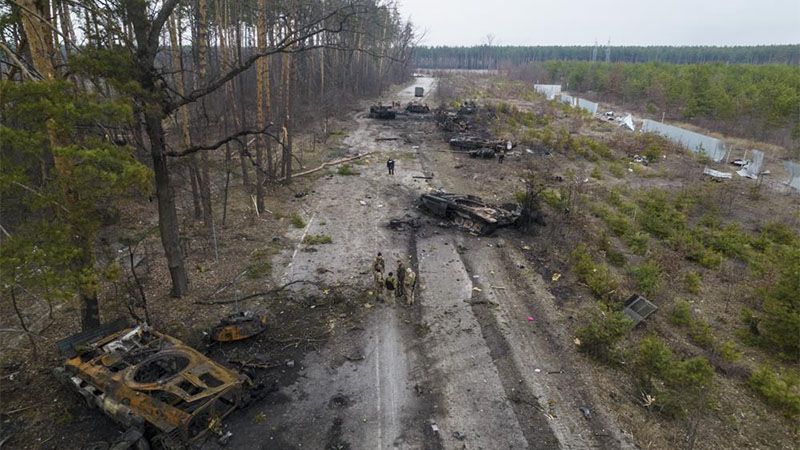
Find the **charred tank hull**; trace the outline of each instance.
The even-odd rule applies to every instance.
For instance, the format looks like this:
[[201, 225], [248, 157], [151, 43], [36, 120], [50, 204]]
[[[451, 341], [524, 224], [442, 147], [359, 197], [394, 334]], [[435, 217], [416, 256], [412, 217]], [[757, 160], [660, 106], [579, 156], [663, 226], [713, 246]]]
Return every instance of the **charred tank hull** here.
[[488, 204], [476, 196], [449, 193], [439, 191], [423, 194], [420, 199], [421, 207], [434, 216], [451, 221], [455, 225], [467, 231], [480, 235], [489, 235], [498, 228], [514, 224], [519, 218], [522, 210], [516, 205], [509, 205], [499, 206]]

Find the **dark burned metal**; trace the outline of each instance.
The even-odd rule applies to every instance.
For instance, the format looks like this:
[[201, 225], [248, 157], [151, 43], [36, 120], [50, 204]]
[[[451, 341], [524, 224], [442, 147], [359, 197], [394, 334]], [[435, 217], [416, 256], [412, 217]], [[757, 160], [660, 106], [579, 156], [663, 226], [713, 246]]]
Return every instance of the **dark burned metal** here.
[[423, 104], [418, 102], [410, 102], [405, 106], [405, 111], [409, 113], [420, 114], [426, 114], [430, 113], [430, 109], [427, 104]]
[[488, 204], [478, 197], [469, 195], [454, 194], [439, 191], [425, 194], [420, 197], [422, 207], [433, 215], [442, 218], [452, 221], [458, 227], [473, 233], [485, 235], [490, 234], [498, 228], [514, 224], [519, 219], [521, 212], [519, 206], [514, 204], [499, 206]]
[[483, 149], [474, 150], [469, 152], [470, 156], [474, 158], [487, 159], [491, 159], [495, 158], [496, 151], [492, 149], [485, 148]]
[[395, 219], [390, 219], [388, 226], [389, 228], [394, 230], [401, 231], [408, 229], [416, 229], [420, 228], [422, 224], [420, 219], [406, 214], [403, 218]]
[[506, 148], [506, 141], [499, 139], [487, 139], [471, 135], [460, 135], [449, 140], [450, 146], [461, 150], [473, 150], [485, 148], [496, 150], [500, 150]]
[[152, 330], [147, 326], [126, 327], [119, 321], [100, 329], [77, 334], [58, 343], [58, 348], [65, 359], [64, 366], [55, 370], [61, 379], [79, 392], [90, 406], [96, 406], [123, 426], [148, 433], [152, 444], [168, 449], [185, 447], [197, 442], [210, 430], [218, 430], [222, 420], [243, 402], [246, 387], [251, 383], [248, 378], [224, 367], [176, 339]]
[[396, 111], [390, 106], [382, 105], [378, 104], [370, 107], [369, 117], [377, 119], [387, 120], [396, 119]]
[[236, 341], [252, 337], [266, 330], [267, 324], [267, 316], [264, 314], [257, 314], [251, 311], [243, 311], [228, 316], [222, 319], [219, 325], [214, 328], [211, 333], [211, 339], [218, 342], [229, 342]]
[[473, 101], [468, 100], [463, 103], [459, 109], [458, 113], [461, 115], [469, 115], [473, 114], [477, 112], [478, 108], [475, 102]]
[[443, 109], [438, 109], [435, 114], [434, 119], [440, 129], [446, 132], [464, 132], [470, 128], [470, 121], [466, 118], [454, 112]]

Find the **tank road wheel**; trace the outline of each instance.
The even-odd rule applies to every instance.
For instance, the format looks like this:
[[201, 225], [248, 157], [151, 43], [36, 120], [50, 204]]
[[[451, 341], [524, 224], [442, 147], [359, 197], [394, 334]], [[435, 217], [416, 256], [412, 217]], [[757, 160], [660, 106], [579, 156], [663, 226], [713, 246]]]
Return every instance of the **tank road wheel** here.
[[453, 220], [453, 221], [457, 226], [462, 227], [464, 226], [464, 218], [458, 215], [456, 215]]
[[475, 222], [473, 229], [473, 231], [477, 234], [481, 234], [484, 228], [484, 226], [483, 224], [479, 222]]
[[467, 220], [464, 221], [464, 229], [465, 227], [468, 231], [472, 231], [474, 225], [472, 220], [467, 219]]

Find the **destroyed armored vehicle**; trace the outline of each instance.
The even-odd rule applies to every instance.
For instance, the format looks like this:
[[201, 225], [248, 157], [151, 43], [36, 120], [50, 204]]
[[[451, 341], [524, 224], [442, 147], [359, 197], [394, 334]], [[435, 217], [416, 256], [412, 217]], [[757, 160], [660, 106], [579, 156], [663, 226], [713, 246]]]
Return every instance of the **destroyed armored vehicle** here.
[[221, 430], [221, 421], [244, 402], [250, 383], [248, 378], [222, 366], [177, 339], [155, 331], [146, 325], [131, 327], [122, 319], [100, 328], [79, 333], [57, 343], [58, 350], [64, 359], [64, 365], [54, 370], [60, 379], [79, 392], [90, 406], [95, 406], [126, 428], [136, 430], [149, 438], [150, 444], [156, 448], [175, 449], [184, 448], [198, 442], [210, 430], [217, 432]]
[[474, 150], [469, 152], [469, 155], [474, 158], [485, 159], [491, 159], [495, 158], [496, 152], [494, 149], [483, 148], [483, 149]]
[[265, 314], [258, 314], [251, 311], [244, 311], [232, 314], [223, 318], [220, 323], [211, 331], [211, 339], [217, 342], [229, 342], [241, 340], [252, 337], [266, 330], [267, 324], [267, 318]]
[[484, 148], [499, 150], [506, 148], [506, 141], [495, 139], [486, 139], [475, 136], [466, 136], [458, 136], [449, 140], [450, 146], [461, 150], [472, 150]]
[[430, 113], [430, 108], [425, 104], [420, 103], [416, 102], [411, 102], [406, 105], [405, 111], [409, 113], [422, 114], [426, 114]]
[[370, 111], [369, 116], [371, 118], [387, 120], [396, 119], [396, 113], [392, 107], [378, 104], [380, 105], [374, 105], [370, 107]]
[[469, 121], [463, 117], [454, 112], [447, 111], [443, 109], [438, 109], [435, 115], [434, 119], [440, 129], [446, 132], [465, 132], [469, 127]]
[[477, 110], [477, 106], [475, 102], [473, 101], [468, 100], [463, 103], [459, 109], [458, 113], [461, 115], [469, 115], [474, 114]]
[[421, 207], [433, 215], [448, 220], [460, 228], [479, 235], [489, 235], [498, 228], [514, 224], [519, 218], [521, 214], [521, 208], [514, 204], [499, 206], [491, 205], [484, 202], [479, 197], [467, 195], [448, 193], [440, 191], [423, 194], [420, 199]]

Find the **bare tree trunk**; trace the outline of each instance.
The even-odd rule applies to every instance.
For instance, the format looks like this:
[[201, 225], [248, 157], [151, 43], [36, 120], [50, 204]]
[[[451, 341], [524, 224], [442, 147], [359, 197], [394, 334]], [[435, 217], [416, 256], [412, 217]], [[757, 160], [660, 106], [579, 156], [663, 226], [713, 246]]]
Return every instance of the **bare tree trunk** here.
[[[246, 121], [244, 99], [244, 86], [243, 77], [241, 76], [236, 79], [236, 85], [239, 98], [239, 104], [238, 108], [240, 113], [240, 128], [247, 126]], [[247, 167], [246, 147], [240, 145], [239, 154], [242, 176], [242, 183], [246, 188], [250, 186], [249, 173]], [[238, 64], [242, 64], [242, 39], [241, 24], [237, 22], [235, 28], [236, 52], [236, 59]], [[238, 13], [238, 2], [236, 2], [237, 11]]]
[[[216, 232], [213, 213], [211, 193], [211, 180], [209, 169], [210, 164], [207, 151], [203, 151], [200, 156], [201, 160], [200, 169], [201, 176], [198, 179], [199, 183], [200, 195], [203, 207], [203, 219], [209, 241], [213, 243], [215, 252], [215, 261], [217, 257]], [[198, 0], [197, 5], [197, 39], [196, 41], [198, 49], [198, 76], [196, 85], [203, 85], [206, 81], [207, 57], [207, 7], [206, 0]], [[201, 102], [205, 107], [205, 98]], [[203, 131], [208, 127], [202, 127]]]
[[173, 188], [170, 182], [165, 152], [164, 132], [162, 126], [163, 114], [157, 114], [161, 110], [159, 105], [150, 105], [144, 109], [146, 129], [150, 140], [159, 215], [159, 228], [162, 244], [164, 248], [172, 281], [172, 296], [180, 298], [188, 292], [188, 279], [180, 249], [180, 238], [178, 230], [178, 219], [175, 205]]
[[[267, 59], [262, 57], [256, 64], [257, 96], [257, 108], [256, 115], [257, 128], [262, 129], [266, 126], [265, 115], [265, 101], [267, 105], [269, 101], [269, 75]], [[256, 144], [256, 162], [257, 166], [256, 175], [256, 204], [259, 212], [263, 211], [264, 207], [264, 185], [263, 162], [263, 150], [268, 144], [265, 134], [261, 134], [257, 137]], [[258, 0], [257, 46], [259, 51], [264, 51], [266, 47], [266, 4], [265, 0]]]
[[[175, 72], [175, 78], [176, 90], [179, 96], [184, 96], [185, 88], [183, 61], [182, 55], [183, 51], [179, 12], [177, 10], [172, 18], [168, 22], [168, 28], [172, 53], [172, 65]], [[196, 158], [192, 154], [188, 159], [187, 169], [189, 177], [190, 188], [192, 195], [194, 218], [199, 220], [203, 215], [198, 185], [198, 172]], [[180, 118], [182, 142], [185, 148], [191, 147], [191, 137], [189, 129], [189, 106], [187, 105], [180, 108], [178, 112]]]

